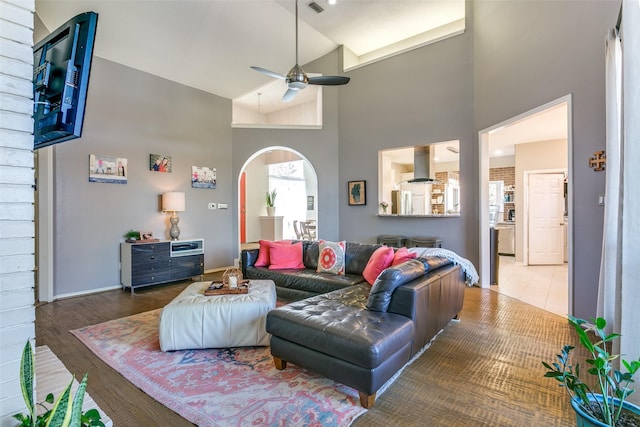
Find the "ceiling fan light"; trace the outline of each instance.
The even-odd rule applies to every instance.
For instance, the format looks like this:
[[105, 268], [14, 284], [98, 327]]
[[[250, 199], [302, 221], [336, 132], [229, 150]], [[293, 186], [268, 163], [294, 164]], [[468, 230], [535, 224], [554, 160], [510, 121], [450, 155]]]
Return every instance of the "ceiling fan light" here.
[[288, 88], [291, 89], [298, 90], [303, 89], [307, 87], [307, 85], [305, 82], [295, 81], [290, 81], [288, 84]]

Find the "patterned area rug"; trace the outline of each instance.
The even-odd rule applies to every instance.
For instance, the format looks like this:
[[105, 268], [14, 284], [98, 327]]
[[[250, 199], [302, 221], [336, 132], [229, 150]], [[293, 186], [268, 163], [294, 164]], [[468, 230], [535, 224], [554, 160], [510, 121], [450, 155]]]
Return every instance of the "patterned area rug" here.
[[101, 359], [150, 396], [188, 420], [200, 426], [346, 426], [366, 410], [359, 405], [358, 391], [289, 364], [283, 372], [276, 370], [268, 347], [255, 347], [163, 352], [159, 349], [158, 332], [160, 309], [70, 331]]

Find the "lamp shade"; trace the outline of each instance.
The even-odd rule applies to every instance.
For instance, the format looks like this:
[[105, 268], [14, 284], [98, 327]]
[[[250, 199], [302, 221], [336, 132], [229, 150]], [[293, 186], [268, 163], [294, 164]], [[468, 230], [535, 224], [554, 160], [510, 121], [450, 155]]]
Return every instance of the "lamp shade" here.
[[167, 211], [180, 212], [185, 211], [185, 193], [181, 192], [166, 192], [162, 194], [162, 210]]

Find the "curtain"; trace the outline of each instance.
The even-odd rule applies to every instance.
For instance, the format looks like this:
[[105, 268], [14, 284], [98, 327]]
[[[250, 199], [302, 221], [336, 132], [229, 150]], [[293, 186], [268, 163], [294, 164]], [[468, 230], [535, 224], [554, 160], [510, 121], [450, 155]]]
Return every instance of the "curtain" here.
[[[618, 330], [622, 335], [620, 342], [620, 352], [626, 360], [638, 360], [640, 354], [640, 289], [640, 214], [640, 168], [636, 165], [640, 164], [640, 98], [640, 0], [623, 0], [621, 33], [624, 52], [623, 70], [624, 80], [623, 90], [624, 110], [624, 161], [627, 166], [624, 170], [624, 208], [622, 270], [621, 319], [621, 326]], [[636, 386], [636, 392], [628, 399], [640, 406], [640, 387]]]
[[622, 64], [622, 52], [621, 41], [617, 29], [611, 29], [607, 35], [606, 42], [606, 142], [605, 195], [603, 238], [598, 295], [597, 316], [607, 319], [609, 330], [620, 331], [620, 316], [622, 260], [623, 156]]

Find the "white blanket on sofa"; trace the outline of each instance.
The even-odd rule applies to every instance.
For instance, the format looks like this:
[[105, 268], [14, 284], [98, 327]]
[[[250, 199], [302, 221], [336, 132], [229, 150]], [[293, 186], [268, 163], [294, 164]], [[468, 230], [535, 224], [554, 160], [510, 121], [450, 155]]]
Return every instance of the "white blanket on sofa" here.
[[479, 276], [473, 264], [467, 259], [460, 256], [454, 252], [446, 249], [438, 248], [431, 248], [415, 247], [413, 248], [408, 248], [409, 253], [416, 253], [418, 257], [436, 256], [441, 257], [445, 257], [461, 267], [466, 277], [466, 282], [469, 287], [479, 282]]

